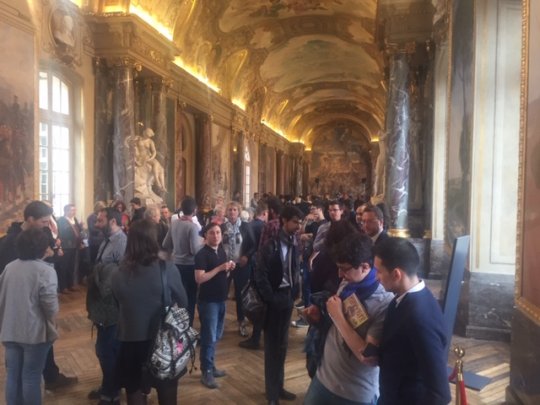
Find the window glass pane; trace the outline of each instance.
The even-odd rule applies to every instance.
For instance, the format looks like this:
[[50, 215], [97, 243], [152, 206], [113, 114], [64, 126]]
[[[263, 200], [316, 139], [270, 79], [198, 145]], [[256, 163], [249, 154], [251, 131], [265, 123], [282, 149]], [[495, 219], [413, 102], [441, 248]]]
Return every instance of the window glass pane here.
[[48, 97], [49, 96], [48, 89], [48, 74], [45, 72], [40, 72], [39, 75], [39, 108], [43, 109], [48, 110], [49, 106]]
[[52, 130], [52, 147], [55, 149], [61, 148], [62, 149], [69, 149], [70, 146], [69, 141], [69, 128], [63, 126], [53, 125]]
[[46, 123], [40, 122], [40, 130], [39, 137], [40, 135], [39, 144], [40, 146], [44, 146], [44, 147], [48, 146], [48, 126]]
[[69, 114], [69, 89], [66, 83], [62, 82], [61, 83], [61, 110], [60, 112], [64, 114]]
[[52, 76], [52, 110], [55, 112], [61, 112], [61, 92], [60, 87], [61, 83], [58, 77], [54, 76]]

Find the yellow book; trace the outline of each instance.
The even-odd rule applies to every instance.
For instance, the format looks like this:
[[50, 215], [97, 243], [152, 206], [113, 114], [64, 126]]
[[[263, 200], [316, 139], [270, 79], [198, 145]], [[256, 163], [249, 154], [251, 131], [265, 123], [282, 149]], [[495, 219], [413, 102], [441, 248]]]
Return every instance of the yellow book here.
[[354, 293], [348, 297], [343, 300], [343, 310], [346, 318], [351, 326], [355, 329], [359, 327], [367, 321], [369, 317], [366, 310], [363, 305]]

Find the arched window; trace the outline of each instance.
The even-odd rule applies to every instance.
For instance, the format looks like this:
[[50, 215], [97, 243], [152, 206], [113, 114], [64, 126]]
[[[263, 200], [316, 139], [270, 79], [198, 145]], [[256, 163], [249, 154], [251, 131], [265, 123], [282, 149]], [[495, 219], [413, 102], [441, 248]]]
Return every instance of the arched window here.
[[59, 75], [49, 71], [39, 71], [39, 199], [50, 201], [56, 215], [63, 215], [63, 206], [73, 202], [72, 187], [72, 167], [74, 99], [73, 94], [73, 86]]
[[251, 163], [249, 147], [248, 142], [245, 142], [244, 147], [244, 191], [243, 196], [244, 194], [244, 207], [250, 207], [251, 185]]

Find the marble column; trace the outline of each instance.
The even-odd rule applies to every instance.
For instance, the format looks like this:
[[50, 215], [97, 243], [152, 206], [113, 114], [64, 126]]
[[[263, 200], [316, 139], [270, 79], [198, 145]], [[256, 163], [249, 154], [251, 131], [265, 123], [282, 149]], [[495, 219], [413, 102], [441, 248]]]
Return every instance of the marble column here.
[[184, 131], [186, 130], [184, 116], [183, 112], [186, 107], [186, 103], [176, 103], [175, 122], [175, 131], [174, 152], [171, 156], [174, 160], [174, 192], [175, 208], [178, 207], [181, 201], [184, 197], [186, 193], [185, 189], [186, 179], [186, 155], [185, 144], [186, 144]]
[[409, 124], [410, 120], [408, 84], [409, 68], [406, 53], [396, 52], [390, 56], [390, 71], [386, 121], [386, 133], [379, 146], [386, 149], [386, 163], [385, 202], [390, 218], [389, 233], [394, 236], [408, 237], [408, 205], [410, 152], [409, 147]]
[[114, 130], [112, 116], [112, 96], [113, 88], [111, 85], [111, 73], [104, 59], [100, 58], [94, 58], [95, 84], [95, 125], [94, 148], [94, 172], [95, 176], [94, 187], [94, 199], [106, 201], [113, 198], [113, 147], [112, 142]]
[[200, 114], [195, 117], [196, 121], [196, 183], [196, 199], [199, 206], [202, 210], [211, 209], [212, 199], [212, 166], [211, 162], [212, 158], [211, 120], [212, 118], [206, 114]]
[[291, 191], [295, 196], [303, 194], [303, 190], [302, 186], [303, 180], [303, 166], [304, 144], [297, 142], [290, 145], [291, 151], [292, 165], [291, 169], [292, 177], [292, 187]]
[[433, 172], [434, 134], [434, 111], [433, 107], [435, 103], [434, 90], [434, 68], [433, 53], [428, 50], [429, 60], [428, 69], [424, 89], [424, 95], [423, 130], [424, 146], [425, 175], [424, 208], [424, 237], [431, 239], [432, 214], [433, 190]]
[[302, 192], [304, 195], [313, 194], [315, 191], [310, 189], [310, 172], [312, 156], [312, 151], [307, 149], [304, 153], [303, 163], [302, 161], [303, 168], [302, 179], [303, 179], [302, 188]]
[[114, 86], [113, 123], [114, 127], [113, 138], [113, 170], [114, 198], [123, 200], [127, 202], [134, 196], [134, 152], [129, 148], [136, 136], [134, 125], [134, 70], [135, 66], [133, 62], [128, 59], [123, 59], [116, 62], [114, 66]]
[[276, 194], [278, 195], [283, 194], [283, 190], [284, 186], [283, 184], [284, 164], [284, 155], [282, 151], [276, 151], [276, 172], [275, 170], [276, 176]]
[[158, 192], [163, 198], [164, 195], [170, 187], [170, 180], [167, 175], [167, 169], [170, 157], [169, 156], [167, 144], [167, 129], [166, 108], [168, 85], [162, 78], [154, 78], [152, 81], [152, 97], [151, 124], [155, 134], [154, 140], [157, 153], [156, 159], [160, 162], [165, 171], [165, 188]]

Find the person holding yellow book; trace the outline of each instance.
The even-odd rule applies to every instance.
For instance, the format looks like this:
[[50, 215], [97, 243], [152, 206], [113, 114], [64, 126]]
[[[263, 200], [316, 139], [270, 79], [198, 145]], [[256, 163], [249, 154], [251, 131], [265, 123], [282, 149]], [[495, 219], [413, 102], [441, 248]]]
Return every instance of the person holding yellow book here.
[[309, 405], [327, 404], [340, 405], [376, 404], [379, 394], [379, 370], [377, 366], [377, 348], [381, 335], [386, 309], [394, 295], [387, 293], [377, 280], [376, 271], [372, 266], [372, 241], [367, 235], [353, 234], [333, 248], [332, 254], [338, 268], [342, 281], [336, 295], [329, 298], [326, 304], [326, 309], [332, 321], [325, 343], [321, 362], [305, 396], [304, 404]]

